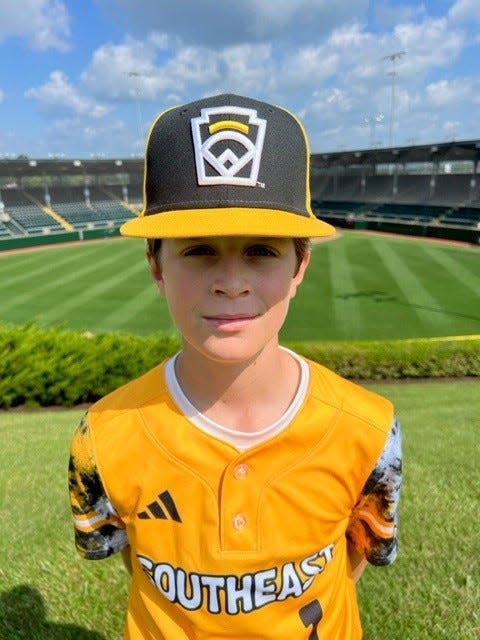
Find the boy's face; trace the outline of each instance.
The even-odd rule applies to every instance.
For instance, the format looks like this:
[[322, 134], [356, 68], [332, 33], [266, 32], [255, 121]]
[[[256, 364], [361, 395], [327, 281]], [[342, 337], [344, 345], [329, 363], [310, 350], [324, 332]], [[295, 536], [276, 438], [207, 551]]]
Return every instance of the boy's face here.
[[266, 345], [277, 345], [279, 331], [285, 319], [290, 301], [302, 279], [310, 257], [308, 252], [298, 266], [293, 239], [246, 237], [212, 237], [188, 239], [163, 239], [157, 262], [150, 254], [148, 257], [152, 274], [161, 293], [165, 297], [172, 317], [184, 340], [183, 351], [185, 355], [191, 350], [216, 361], [241, 363], [255, 357]]

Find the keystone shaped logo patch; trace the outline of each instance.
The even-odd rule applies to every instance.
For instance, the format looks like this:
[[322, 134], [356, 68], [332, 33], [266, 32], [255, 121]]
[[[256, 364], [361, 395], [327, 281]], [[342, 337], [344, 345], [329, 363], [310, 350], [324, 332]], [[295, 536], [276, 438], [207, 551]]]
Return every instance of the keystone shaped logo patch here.
[[206, 108], [201, 110], [201, 116], [191, 119], [197, 177], [198, 184], [202, 186], [213, 185], [227, 185], [256, 186], [260, 165], [266, 128], [266, 120], [259, 118], [256, 110], [232, 106]]

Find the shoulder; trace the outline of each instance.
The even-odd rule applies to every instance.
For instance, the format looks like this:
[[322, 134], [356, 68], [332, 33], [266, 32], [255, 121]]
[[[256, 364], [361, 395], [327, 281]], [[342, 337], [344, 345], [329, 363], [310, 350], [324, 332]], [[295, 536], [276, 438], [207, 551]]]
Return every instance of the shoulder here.
[[145, 463], [145, 453], [151, 445], [150, 433], [146, 425], [145, 414], [154, 413], [156, 420], [162, 420], [164, 406], [170, 402], [162, 364], [117, 389], [104, 397], [89, 408], [86, 419], [88, 424], [91, 443], [91, 449], [99, 475], [111, 502], [115, 506], [116, 512], [124, 517], [132, 512], [138, 498], [138, 485], [137, 480]]
[[164, 377], [164, 363], [162, 363], [141, 376], [118, 388], [102, 398], [91, 406], [88, 411], [89, 425], [93, 430], [99, 422], [106, 423], [121, 417], [125, 417], [150, 404], [160, 402], [167, 393]]
[[313, 361], [307, 360], [310, 368], [311, 376], [310, 394], [311, 398], [330, 405], [345, 414], [377, 429], [386, 435], [390, 430], [394, 415], [394, 408], [392, 402], [386, 398], [340, 376], [329, 369]]

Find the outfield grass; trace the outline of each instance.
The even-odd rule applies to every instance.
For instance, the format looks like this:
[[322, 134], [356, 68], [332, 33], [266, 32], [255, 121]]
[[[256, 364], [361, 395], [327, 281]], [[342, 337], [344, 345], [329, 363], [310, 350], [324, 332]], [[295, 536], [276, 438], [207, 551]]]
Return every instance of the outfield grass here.
[[[480, 334], [480, 252], [478, 248], [429, 243], [417, 239], [344, 232], [337, 239], [314, 246], [310, 270], [294, 301], [282, 334], [283, 340], [379, 339]], [[33, 320], [45, 325], [60, 324], [70, 328], [95, 332], [121, 331], [142, 335], [174, 331], [166, 306], [151, 281], [143, 255], [143, 241], [120, 239], [81, 244], [12, 255], [0, 254], [0, 322], [22, 324]]]
[[[360, 581], [359, 594], [366, 640], [474, 640], [480, 636], [480, 582], [478, 536], [478, 490], [480, 479], [478, 463], [478, 438], [480, 423], [480, 398], [477, 381], [381, 385], [370, 386], [393, 399], [402, 420], [404, 436], [405, 476], [400, 515], [400, 554], [395, 564], [387, 568], [368, 568]], [[75, 554], [68, 504], [66, 470], [70, 437], [82, 411], [0, 412], [0, 503], [2, 530], [0, 538], [0, 639], [5, 640], [120, 640], [127, 594], [127, 576], [118, 557], [96, 562], [81, 561]]]

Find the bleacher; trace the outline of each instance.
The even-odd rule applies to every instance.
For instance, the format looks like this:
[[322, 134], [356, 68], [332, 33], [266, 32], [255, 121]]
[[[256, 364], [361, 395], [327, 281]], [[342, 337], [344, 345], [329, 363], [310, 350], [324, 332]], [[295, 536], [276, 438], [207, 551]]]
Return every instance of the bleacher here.
[[[59, 186], [22, 188], [4, 188], [0, 190], [0, 200], [3, 204], [0, 225], [0, 239], [28, 235], [46, 234], [66, 231], [66, 226], [49, 214], [48, 209], [57, 214], [66, 222], [71, 224], [77, 230], [120, 226], [124, 221], [132, 217], [134, 213], [125, 202], [124, 198], [128, 191], [125, 187], [114, 185], [108, 188], [75, 186]], [[132, 189], [136, 199], [140, 193], [139, 189]]]
[[460, 206], [471, 200], [475, 193], [474, 188], [476, 183], [471, 174], [461, 174], [455, 175], [443, 174], [435, 176], [435, 185], [431, 200], [434, 203], [441, 204], [446, 203], [455, 206]]
[[123, 205], [120, 199], [115, 199], [115, 193], [109, 195], [106, 190], [95, 187], [53, 187], [49, 188], [50, 204], [51, 208], [61, 216], [76, 229], [90, 229], [111, 226], [118, 226], [133, 215], [131, 211]]
[[338, 200], [339, 201], [333, 200], [312, 200], [311, 204], [313, 212], [320, 216], [327, 211], [331, 216], [336, 216], [342, 218], [350, 214], [355, 215], [364, 215], [369, 209], [368, 204], [361, 202]]
[[396, 193], [394, 198], [396, 202], [408, 204], [420, 204], [428, 202], [431, 194], [431, 179], [429, 175], [403, 175], [401, 174], [397, 176], [397, 184]]
[[139, 183], [135, 183], [128, 186], [128, 199], [129, 203], [139, 211], [140, 211], [143, 205], [143, 185]]
[[417, 222], [430, 222], [449, 211], [449, 207], [445, 207], [417, 204], [395, 203], [384, 203], [369, 211], [368, 216], [380, 218], [393, 218], [404, 221]]
[[353, 218], [404, 222], [445, 225], [478, 226], [480, 222], [480, 176], [476, 177], [471, 174], [408, 174], [354, 175], [348, 176], [344, 174], [325, 176], [316, 171], [312, 178], [313, 209], [320, 217], [331, 216], [333, 223], [337, 219], [350, 226]]
[[440, 222], [444, 224], [470, 226], [480, 226], [480, 207], [477, 208], [473, 207], [457, 207], [459, 208], [452, 209], [440, 218]]
[[365, 177], [365, 187], [364, 202], [383, 202], [392, 200], [394, 194], [393, 189], [393, 177], [389, 175], [374, 175]]
[[37, 204], [33, 200], [29, 198], [25, 191], [21, 189], [1, 189], [1, 198], [4, 204], [4, 213], [8, 215], [13, 221], [15, 225], [8, 225], [4, 222], [5, 226], [13, 232], [16, 228], [20, 234], [48, 233], [59, 230], [63, 230], [62, 226], [50, 216]]
[[321, 199], [332, 201], [338, 200], [345, 201], [349, 200], [354, 201], [362, 198], [360, 180], [358, 176], [335, 176], [329, 181], [324, 183], [324, 188], [322, 189], [317, 188], [316, 192], [321, 194]]
[[3, 238], [7, 238], [12, 237], [12, 235], [9, 230], [5, 225], [3, 221], [0, 221], [0, 239]]
[[118, 189], [90, 187], [90, 200], [92, 208], [106, 221], [117, 221], [121, 223], [132, 217], [132, 212], [125, 204], [122, 198], [126, 193], [120, 194]]

